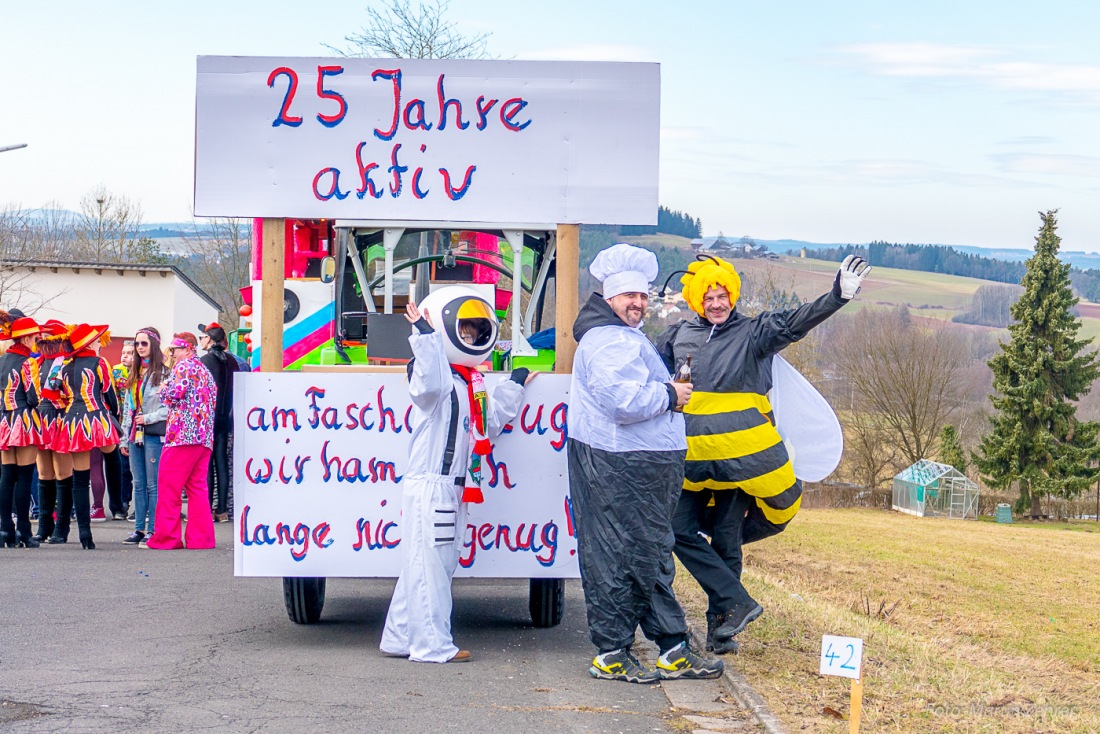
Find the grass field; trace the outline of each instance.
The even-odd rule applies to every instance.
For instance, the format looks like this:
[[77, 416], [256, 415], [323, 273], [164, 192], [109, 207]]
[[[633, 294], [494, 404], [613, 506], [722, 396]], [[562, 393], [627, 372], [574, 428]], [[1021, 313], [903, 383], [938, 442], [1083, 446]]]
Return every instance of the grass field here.
[[[848, 732], [848, 723], [823, 713], [827, 708], [847, 715], [849, 680], [818, 675], [821, 635], [830, 634], [864, 638], [864, 695], [862, 732], [1100, 732], [1100, 582], [1100, 533], [1095, 523], [1000, 524], [921, 518], [874, 510], [806, 510], [779, 536], [748, 546], [744, 583], [767, 611], [740, 636], [742, 653], [725, 659], [743, 673], [792, 731]], [[687, 607], [701, 618], [707, 601], [697, 585], [681, 568], [676, 587]]]

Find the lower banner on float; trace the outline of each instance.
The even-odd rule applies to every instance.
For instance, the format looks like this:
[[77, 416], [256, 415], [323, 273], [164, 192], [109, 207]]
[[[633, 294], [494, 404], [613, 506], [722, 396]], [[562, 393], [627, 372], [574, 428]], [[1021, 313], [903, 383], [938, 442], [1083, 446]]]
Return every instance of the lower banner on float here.
[[[397, 577], [402, 564], [402, 483], [407, 471], [412, 405], [403, 374], [238, 373], [234, 389], [234, 570], [236, 576], [301, 577]], [[541, 374], [528, 385], [520, 414], [494, 442], [483, 468], [484, 503], [470, 504], [456, 576], [500, 578], [578, 578], [579, 571], [566, 468], [568, 375]], [[486, 375], [489, 393], [507, 375]]]

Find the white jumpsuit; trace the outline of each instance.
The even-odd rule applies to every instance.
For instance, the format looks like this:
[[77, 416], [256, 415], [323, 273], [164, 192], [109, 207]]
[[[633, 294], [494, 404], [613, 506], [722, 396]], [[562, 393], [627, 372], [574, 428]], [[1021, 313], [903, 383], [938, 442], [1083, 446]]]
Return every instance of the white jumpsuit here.
[[[442, 333], [414, 333], [410, 338], [414, 360], [409, 378], [413, 412], [409, 468], [402, 482], [403, 492], [401, 548], [405, 550], [404, 564], [390, 605], [380, 645], [381, 652], [420, 662], [448, 662], [460, 649], [453, 643], [451, 631], [451, 580], [456, 569], [466, 529], [466, 504], [460, 500], [470, 459], [470, 409], [466, 382], [451, 370], [445, 355]], [[507, 379], [494, 389], [488, 401], [486, 436], [494, 438], [522, 407], [523, 387]]]

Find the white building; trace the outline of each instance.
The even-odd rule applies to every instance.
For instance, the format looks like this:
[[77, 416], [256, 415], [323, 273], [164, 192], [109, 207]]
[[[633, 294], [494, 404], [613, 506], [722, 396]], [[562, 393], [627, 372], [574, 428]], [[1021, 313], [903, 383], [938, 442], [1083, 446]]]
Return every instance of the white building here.
[[39, 322], [54, 318], [66, 323], [108, 324], [115, 337], [130, 338], [143, 326], [155, 326], [163, 336], [182, 331], [196, 333], [197, 325], [217, 321], [219, 305], [177, 268], [166, 265], [40, 261], [0, 261], [0, 307], [6, 310], [18, 308]]

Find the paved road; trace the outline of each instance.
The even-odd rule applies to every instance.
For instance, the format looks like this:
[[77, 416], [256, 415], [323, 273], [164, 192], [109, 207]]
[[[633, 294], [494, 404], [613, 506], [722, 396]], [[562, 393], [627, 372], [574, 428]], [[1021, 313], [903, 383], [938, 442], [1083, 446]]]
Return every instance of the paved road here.
[[121, 545], [131, 525], [112, 521], [94, 525], [98, 550], [84, 552], [76, 542], [33, 550], [0, 549], [0, 577], [6, 590], [0, 602], [0, 730], [7, 732], [340, 732], [348, 731], [667, 732], [700, 726], [697, 720], [680, 717], [703, 711], [736, 727], [745, 721], [716, 682], [677, 682], [658, 687], [596, 681], [585, 673], [593, 652], [587, 640], [579, 582], [569, 582], [564, 623], [550, 630], [533, 629], [528, 621], [526, 581], [457, 581], [454, 623], [457, 642], [473, 651], [476, 661], [463, 665], [429, 665], [381, 657], [376, 648], [393, 584], [392, 580], [332, 579], [321, 623], [298, 627], [286, 618], [279, 579], [237, 579], [232, 576], [231, 525], [217, 525], [218, 548], [212, 551], [162, 552]]

